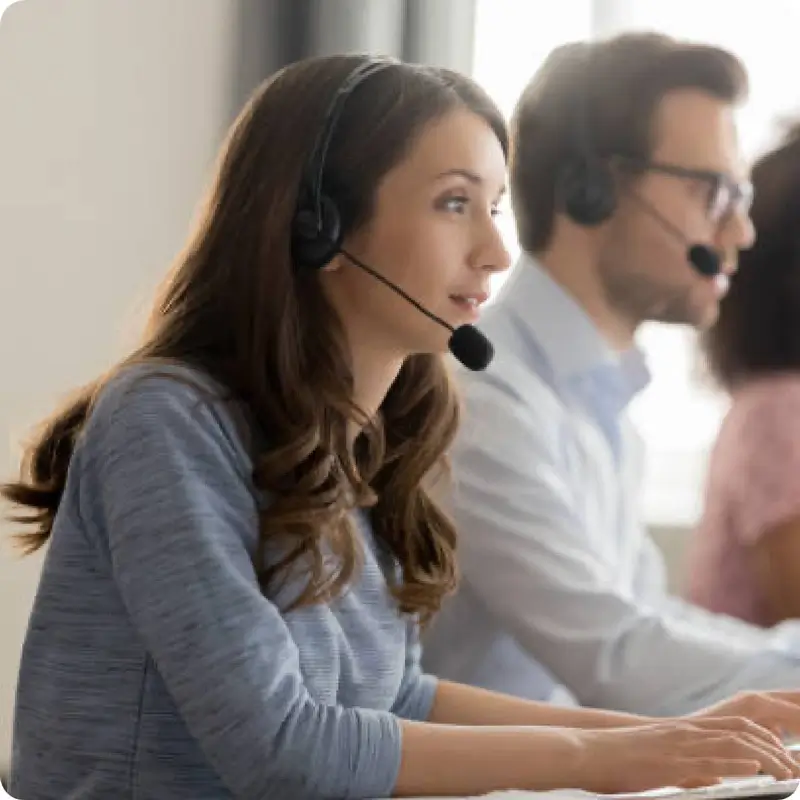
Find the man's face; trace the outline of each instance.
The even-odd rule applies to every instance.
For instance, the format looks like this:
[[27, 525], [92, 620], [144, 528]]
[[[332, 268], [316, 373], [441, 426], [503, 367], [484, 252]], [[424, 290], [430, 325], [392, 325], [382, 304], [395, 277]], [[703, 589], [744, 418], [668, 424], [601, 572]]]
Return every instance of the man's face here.
[[[719, 302], [726, 289], [727, 279], [735, 270], [739, 251], [751, 247], [755, 237], [749, 214], [748, 189], [738, 145], [732, 107], [702, 91], [686, 89], [667, 93], [655, 111], [653, 130], [655, 147], [642, 172], [621, 183], [618, 209], [603, 237], [599, 265], [601, 280], [611, 305], [634, 324], [647, 320], [689, 324], [704, 329], [716, 320]], [[722, 262], [722, 278], [709, 278], [698, 273], [687, 260], [688, 247], [696, 243], [717, 249]]]

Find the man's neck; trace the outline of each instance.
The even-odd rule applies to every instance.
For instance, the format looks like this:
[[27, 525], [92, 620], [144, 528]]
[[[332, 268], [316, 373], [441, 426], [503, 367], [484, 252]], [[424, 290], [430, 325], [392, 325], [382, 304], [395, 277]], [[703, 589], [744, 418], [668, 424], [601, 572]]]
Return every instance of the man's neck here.
[[633, 345], [637, 324], [619, 313], [611, 304], [601, 278], [591, 256], [579, 247], [571, 247], [562, 241], [561, 245], [554, 245], [533, 257], [536, 261], [581, 307], [594, 324], [608, 345], [618, 352], [624, 352]]

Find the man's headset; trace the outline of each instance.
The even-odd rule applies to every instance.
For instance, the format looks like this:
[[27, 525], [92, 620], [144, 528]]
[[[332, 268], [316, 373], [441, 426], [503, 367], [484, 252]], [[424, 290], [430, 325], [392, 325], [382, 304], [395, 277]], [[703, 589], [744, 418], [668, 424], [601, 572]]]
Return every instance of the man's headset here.
[[590, 105], [588, 77], [591, 73], [591, 45], [588, 45], [578, 77], [582, 84], [577, 89], [578, 98], [568, 106], [568, 157], [558, 176], [556, 189], [558, 202], [566, 214], [576, 223], [585, 226], [596, 226], [608, 220], [614, 213], [617, 203], [617, 194], [615, 178], [608, 161], [597, 153], [590, 130]]
[[[588, 45], [578, 77], [583, 82], [577, 89], [578, 99], [570, 105], [569, 140], [569, 155], [557, 178], [556, 196], [559, 206], [569, 218], [580, 225], [588, 227], [600, 225], [612, 217], [617, 207], [618, 195], [616, 180], [609, 159], [597, 152], [590, 130], [590, 83], [588, 79], [592, 73], [592, 45]], [[712, 248], [703, 244], [691, 242], [682, 231], [651, 204], [637, 195], [636, 201], [669, 235], [686, 247], [686, 258], [693, 268], [704, 277], [712, 278], [718, 275], [722, 268], [720, 255]]]

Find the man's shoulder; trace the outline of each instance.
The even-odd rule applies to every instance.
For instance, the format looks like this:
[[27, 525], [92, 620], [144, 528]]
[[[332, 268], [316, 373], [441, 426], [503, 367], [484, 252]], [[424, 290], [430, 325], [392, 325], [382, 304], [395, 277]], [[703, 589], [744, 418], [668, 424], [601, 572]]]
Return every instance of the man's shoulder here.
[[547, 366], [536, 352], [525, 345], [509, 325], [499, 337], [495, 326], [487, 327], [487, 332], [495, 347], [495, 356], [488, 368], [480, 372], [471, 372], [463, 368], [457, 368], [457, 380], [468, 416], [474, 408], [484, 413], [489, 410], [502, 415], [520, 415], [526, 418], [543, 415], [550, 418], [563, 412], [566, 406], [547, 375]]
[[512, 351], [499, 351], [488, 369], [481, 373], [468, 373], [464, 370], [460, 371], [459, 382], [463, 411], [455, 452], [462, 455], [475, 450], [503, 453], [507, 459], [515, 453], [557, 449], [568, 411], [563, 400], [545, 378], [527, 358]]

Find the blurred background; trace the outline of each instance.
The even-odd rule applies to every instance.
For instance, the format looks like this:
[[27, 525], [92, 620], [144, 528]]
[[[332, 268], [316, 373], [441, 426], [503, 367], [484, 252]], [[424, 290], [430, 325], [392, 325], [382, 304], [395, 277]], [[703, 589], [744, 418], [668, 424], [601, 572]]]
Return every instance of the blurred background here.
[[[800, 9], [798, 0], [672, 0], [668, 4], [633, 0], [355, 0], [25, 0], [11, 4], [0, 0], [0, 221], [0, 477], [11, 476], [30, 426], [51, 410], [69, 388], [95, 376], [134, 342], [152, 291], [183, 242], [226, 129], [255, 85], [283, 64], [307, 55], [349, 51], [390, 53], [409, 60], [446, 65], [472, 74], [509, 114], [520, 91], [549, 51], [565, 40], [608, 35], [625, 29], [648, 29], [722, 45], [743, 58], [751, 77], [751, 100], [740, 116], [745, 154], [752, 158], [774, 141], [783, 119], [799, 110], [800, 94], [792, 78], [800, 73], [800, 50], [796, 46]], [[632, 411], [649, 447], [644, 515], [667, 555], [673, 581], [679, 581], [683, 540], [699, 514], [707, 454], [726, 406], [703, 378], [691, 331], [650, 325], [641, 332], [656, 378]], [[8, 764], [12, 704], [21, 642], [41, 559], [19, 559], [8, 545], [9, 524], [0, 521], [0, 775]], [[501, 222], [510, 250], [518, 252], [509, 211]]]

